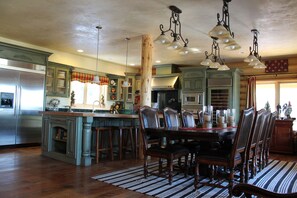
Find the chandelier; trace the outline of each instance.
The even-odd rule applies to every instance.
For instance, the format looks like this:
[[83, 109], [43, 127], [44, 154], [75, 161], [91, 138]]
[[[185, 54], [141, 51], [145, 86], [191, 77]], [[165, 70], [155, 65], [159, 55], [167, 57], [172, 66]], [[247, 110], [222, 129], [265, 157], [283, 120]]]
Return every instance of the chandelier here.
[[100, 82], [98, 74], [98, 70], [99, 58], [99, 43], [100, 33], [100, 29], [101, 29], [103, 28], [99, 25], [100, 26], [96, 26], [97, 30], [98, 30], [97, 39], [97, 50], [96, 65], [96, 76], [95, 74], [93, 81], [91, 82], [99, 84]]
[[224, 49], [229, 50], [236, 50], [241, 48], [239, 44], [234, 40], [234, 33], [231, 31], [230, 26], [229, 14], [228, 7], [228, 3], [232, 1], [230, 0], [223, 0], [222, 17], [220, 20], [220, 15], [221, 14], [217, 13], [217, 18], [218, 22], [216, 26], [209, 32], [209, 36], [213, 38], [217, 38], [217, 42], [225, 45], [224, 48]]
[[[169, 8], [172, 12], [170, 19], [169, 29], [165, 30], [163, 24], [160, 24], [160, 26], [161, 34], [156, 38], [154, 42], [157, 43], [164, 45], [168, 45], [167, 49], [175, 50], [179, 50], [179, 54], [184, 55], [188, 54], [191, 52], [195, 52], [187, 46], [189, 42], [187, 38], [185, 40], [181, 34], [181, 24], [179, 14], [183, 13], [180, 9], [175, 6], [171, 5], [173, 6], [169, 6]], [[169, 32], [171, 37], [173, 37], [173, 41], [171, 42], [169, 38], [164, 34], [168, 32]]]
[[258, 37], [259, 31], [256, 29], [252, 29], [251, 32], [253, 32], [254, 36], [253, 37], [253, 47], [251, 47], [249, 48], [250, 52], [249, 56], [244, 59], [244, 62], [248, 62], [250, 66], [253, 66], [253, 68], [258, 69], [262, 69], [266, 68], [265, 64], [261, 62], [261, 57], [258, 52]]
[[223, 71], [224, 70], [230, 70], [230, 69], [224, 62], [221, 58], [220, 55], [220, 49], [219, 44], [216, 40], [216, 38], [213, 38], [213, 42], [211, 52], [209, 55], [207, 51], [205, 51], [205, 56], [206, 56], [205, 60], [203, 60], [200, 64], [204, 66], [207, 66], [212, 69], [215, 69]]

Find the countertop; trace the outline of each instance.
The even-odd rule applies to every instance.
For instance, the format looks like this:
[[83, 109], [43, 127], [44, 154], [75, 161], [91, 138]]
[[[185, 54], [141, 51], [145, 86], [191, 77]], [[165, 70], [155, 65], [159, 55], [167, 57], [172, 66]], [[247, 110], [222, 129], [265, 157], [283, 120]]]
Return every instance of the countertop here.
[[110, 118], [133, 118], [138, 119], [138, 115], [136, 114], [119, 114], [103, 113], [99, 113], [81, 112], [69, 112], [51, 111], [41, 111], [40, 114], [45, 115], [50, 115], [63, 116], [67, 116], [84, 117], [93, 117]]

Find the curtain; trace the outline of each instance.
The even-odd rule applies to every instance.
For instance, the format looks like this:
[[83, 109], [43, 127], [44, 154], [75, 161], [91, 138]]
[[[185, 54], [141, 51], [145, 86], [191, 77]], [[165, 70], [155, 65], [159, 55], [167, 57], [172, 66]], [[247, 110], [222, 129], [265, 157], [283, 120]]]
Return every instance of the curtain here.
[[247, 82], [247, 93], [246, 104], [246, 108], [254, 107], [256, 110], [256, 77], [254, 76], [250, 76], [252, 77], [248, 77]]
[[[71, 79], [71, 81], [78, 81], [84, 83], [91, 83], [93, 80], [94, 79], [94, 75], [93, 74], [89, 74], [77, 72], [72, 72]], [[101, 85], [108, 85], [109, 79], [108, 77], [103, 76], [99, 76], [100, 84]]]

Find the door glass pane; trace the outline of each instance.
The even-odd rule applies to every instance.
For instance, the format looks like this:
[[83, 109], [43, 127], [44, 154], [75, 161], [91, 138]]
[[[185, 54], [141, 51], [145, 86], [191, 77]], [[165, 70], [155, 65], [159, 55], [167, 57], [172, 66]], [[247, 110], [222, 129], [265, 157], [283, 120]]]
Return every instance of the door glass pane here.
[[[289, 101], [291, 103], [292, 107], [292, 112], [290, 116], [293, 118], [296, 118], [297, 116], [297, 103], [295, 102], [297, 97], [297, 83], [280, 83], [280, 104], [282, 107], [283, 109], [283, 105], [286, 104], [288, 105]], [[296, 122], [295, 120], [293, 127], [294, 131], [295, 130], [297, 129]], [[281, 116], [284, 116], [284, 113], [283, 110]]]
[[256, 87], [256, 100], [257, 110], [259, 110], [265, 107], [266, 103], [268, 102], [270, 106], [270, 108], [272, 112], [276, 110], [275, 99], [275, 84], [258, 84], [257, 82]]

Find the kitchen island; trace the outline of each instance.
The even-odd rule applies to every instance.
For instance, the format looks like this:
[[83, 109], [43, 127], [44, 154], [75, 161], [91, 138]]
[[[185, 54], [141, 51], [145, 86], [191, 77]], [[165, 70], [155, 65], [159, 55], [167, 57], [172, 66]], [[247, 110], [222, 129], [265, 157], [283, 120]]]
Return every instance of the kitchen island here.
[[92, 127], [101, 126], [125, 126], [129, 125], [138, 126], [138, 114], [121, 114], [99, 113], [77, 112], [66, 112], [48, 111], [44, 111], [39, 113], [43, 114], [42, 123], [42, 155], [77, 165], [86, 166], [90, 166], [92, 163], [91, 158], [92, 136]]

